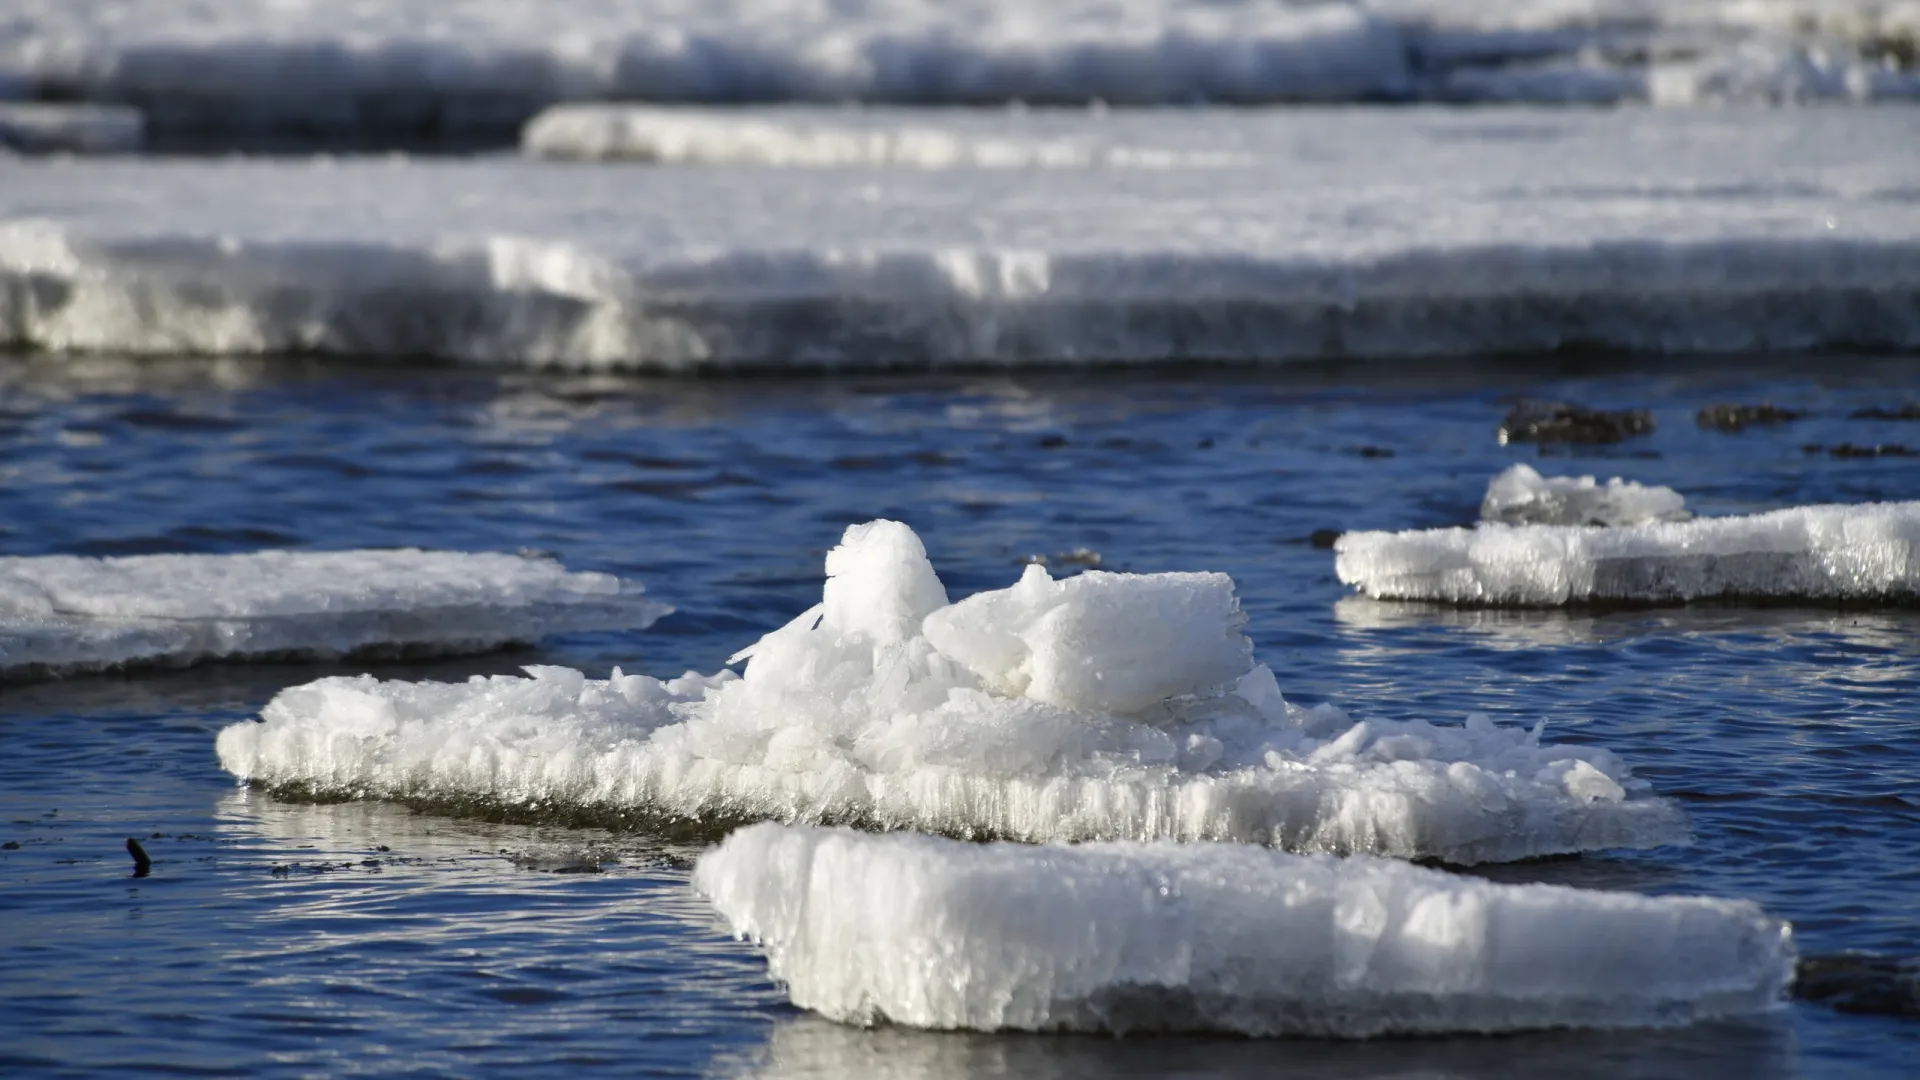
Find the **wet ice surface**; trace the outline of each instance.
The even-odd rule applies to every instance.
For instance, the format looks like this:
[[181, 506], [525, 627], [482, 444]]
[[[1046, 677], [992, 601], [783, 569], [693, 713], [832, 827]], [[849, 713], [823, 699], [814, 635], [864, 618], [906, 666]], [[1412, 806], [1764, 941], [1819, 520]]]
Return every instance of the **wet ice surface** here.
[[[1802, 444], [1915, 442], [1910, 423], [1849, 419], [1855, 408], [1898, 405], [1911, 361], [1753, 361], [1677, 374], [1627, 367], [1450, 369], [1391, 380], [1374, 368], [1284, 373], [666, 382], [203, 361], [138, 367], [101, 361], [15, 361], [0, 371], [0, 555], [402, 546], [550, 551], [570, 568], [636, 577], [680, 610], [648, 631], [557, 637], [539, 650], [371, 669], [383, 678], [459, 680], [532, 662], [663, 675], [703, 668], [818, 601], [820, 559], [849, 522], [884, 514], [915, 526], [954, 598], [1006, 584], [1033, 555], [1065, 574], [1092, 549], [1110, 571], [1214, 570], [1234, 575], [1257, 651], [1301, 705], [1333, 700], [1363, 716], [1548, 720], [1547, 738], [1615, 750], [1694, 819], [1694, 847], [1480, 869], [1491, 878], [1749, 899], [1793, 923], [1803, 953], [1913, 955], [1920, 871], [1915, 613], [1713, 607], [1603, 614], [1456, 611], [1351, 598], [1312, 530], [1435, 527], [1472, 521], [1489, 477], [1521, 460], [1549, 475], [1620, 475], [1681, 490], [1702, 515], [1920, 494], [1916, 460], [1805, 455]], [[291, 805], [234, 789], [213, 755], [213, 737], [288, 686], [362, 667], [292, 665], [76, 678], [0, 691], [0, 844], [0, 905], [17, 951], [0, 970], [0, 1004], [12, 1020], [0, 1067], [173, 1065], [270, 1075], [427, 1063], [449, 1071], [667, 1073], [829, 1077], [883, 1068], [900, 1075], [1136, 1073], [1511, 1075], [1516, 1068], [1573, 1075], [1898, 1075], [1920, 1050], [1914, 1024], [1797, 1004], [1778, 1018], [1665, 1032], [1345, 1044], [1262, 1042], [953, 1036], [842, 1029], [800, 1014], [686, 888], [685, 852], [635, 834], [473, 822], [373, 804]], [[1654, 410], [1653, 436], [1595, 450], [1497, 446], [1493, 430], [1521, 395]], [[1726, 436], [1692, 423], [1702, 404], [1759, 399], [1812, 411], [1795, 424]], [[154, 873], [136, 881], [122, 843], [142, 836]]]

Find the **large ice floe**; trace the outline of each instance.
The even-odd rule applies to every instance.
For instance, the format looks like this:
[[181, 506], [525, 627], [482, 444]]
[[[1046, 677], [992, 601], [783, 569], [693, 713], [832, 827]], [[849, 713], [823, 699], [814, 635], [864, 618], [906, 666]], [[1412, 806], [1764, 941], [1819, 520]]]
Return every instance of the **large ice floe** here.
[[1479, 512], [1483, 521], [1516, 524], [1622, 526], [1664, 521], [1684, 521], [1691, 517], [1682, 495], [1670, 488], [1641, 484], [1615, 477], [1602, 484], [1593, 477], [1545, 477], [1529, 465], [1520, 462], [1501, 472], [1490, 481]]
[[323, 658], [374, 651], [417, 655], [480, 651], [562, 632], [645, 627], [673, 609], [645, 597], [641, 584], [600, 573], [572, 573], [550, 560], [492, 553], [368, 550], [329, 552], [267, 552], [233, 555], [164, 554], [113, 558], [58, 556], [0, 558], [0, 677], [91, 670], [130, 664], [185, 664], [201, 660], [248, 656]]
[[687, 823], [706, 831], [757, 817], [1025, 840], [1155, 839], [1248, 841], [1308, 852], [1366, 852], [1467, 863], [1686, 841], [1686, 818], [1603, 748], [1543, 745], [1539, 733], [1468, 716], [1465, 726], [1358, 720], [1327, 704], [1308, 709], [1285, 702], [1270, 669], [1253, 663], [1232, 581], [1222, 574], [1086, 574], [1058, 581], [1032, 566], [1014, 586], [950, 604], [917, 536], [903, 524], [881, 521], [852, 527], [828, 557], [823, 601], [737, 655], [746, 672], [661, 680], [617, 672], [601, 681], [561, 667], [447, 685], [333, 677], [283, 691], [253, 721], [226, 728], [217, 741], [223, 767], [256, 784], [304, 794], [372, 796], [520, 814]]
[[228, 135], [499, 137], [546, 105], [562, 101], [987, 103], [1014, 100], [1130, 104], [1420, 99], [1557, 103], [1864, 100], [1911, 98], [1920, 87], [1912, 61], [1920, 10], [1911, 0], [1367, 0], [1306, 3], [1259, 0], [1065, 0], [1038, 6], [1018, 0], [547, 0], [398, 0], [346, 5], [326, 0], [188, 5], [170, 0], [10, 0], [0, 31], [0, 81], [49, 98], [137, 104], [163, 132]]
[[737, 933], [761, 945], [795, 1004], [847, 1023], [978, 1030], [1221, 1031], [1257, 1036], [1492, 1033], [1541, 1028], [1664, 1026], [1776, 1007], [1794, 972], [1790, 929], [1749, 902], [1691, 897], [1650, 897], [1543, 885], [1503, 885], [1380, 859], [1291, 855], [1247, 846], [1114, 843], [1027, 846], [762, 824], [736, 832], [700, 859], [693, 880]]
[[1920, 501], [1876, 504], [1806, 506], [1752, 515], [1651, 523], [1606, 529], [1577, 526], [1484, 524], [1477, 528], [1345, 533], [1335, 544], [1338, 578], [1373, 598], [1485, 605], [1545, 607], [1589, 603], [1670, 603], [1701, 600], [1728, 600], [1911, 604], [1920, 598]]
[[[1698, 111], [1539, 112], [1493, 120], [1467, 111], [1141, 111], [1049, 118], [1008, 131], [1161, 157], [1165, 167], [997, 169], [846, 167], [820, 170], [551, 162], [508, 156], [478, 159], [0, 160], [0, 349], [140, 355], [293, 354], [645, 369], [902, 367], [1482, 356], [1579, 348], [1674, 354], [1920, 347], [1920, 200], [1912, 199], [1911, 117], [1899, 110], [1756, 110], [1737, 119]], [[930, 112], [910, 124], [987, 145], [992, 124]], [[764, 122], [800, 130], [827, 111], [763, 110]]]

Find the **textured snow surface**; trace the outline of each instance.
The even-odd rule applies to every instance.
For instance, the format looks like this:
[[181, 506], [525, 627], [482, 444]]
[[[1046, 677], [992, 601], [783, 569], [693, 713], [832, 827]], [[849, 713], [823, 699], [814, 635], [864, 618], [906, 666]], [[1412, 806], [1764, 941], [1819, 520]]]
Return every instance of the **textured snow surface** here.
[[1254, 665], [1231, 580], [1220, 574], [1086, 574], [1058, 581], [1032, 566], [1016, 585], [950, 604], [918, 538], [904, 524], [882, 521], [852, 527], [828, 557], [823, 602], [741, 652], [746, 671], [665, 681], [617, 672], [603, 681], [563, 668], [528, 668], [528, 678], [477, 677], [463, 684], [381, 682], [370, 677], [325, 679], [281, 692], [254, 722], [230, 726], [217, 739], [221, 764], [235, 775], [274, 787], [541, 812], [554, 808], [716, 823], [763, 817], [1027, 840], [1116, 838], [1249, 841], [1305, 851], [1368, 852], [1466, 863], [1686, 841], [1686, 819], [1603, 748], [1542, 745], [1538, 732], [1497, 726], [1478, 714], [1461, 726], [1354, 719], [1328, 705], [1305, 710], [1285, 702], [1268, 668]]
[[1710, 599], [1913, 603], [1920, 594], [1920, 501], [1876, 504], [1807, 506], [1752, 515], [1597, 529], [1576, 526], [1483, 524], [1480, 528], [1347, 533], [1336, 542], [1336, 569], [1341, 580], [1374, 598], [1491, 605], [1546, 606], [1590, 602], [1673, 602]]
[[167, 131], [451, 134], [506, 131], [551, 102], [590, 99], [704, 102], [866, 100], [909, 104], [1104, 100], [1117, 104], [1414, 98], [1558, 103], [1855, 100], [1911, 97], [1920, 86], [1911, 59], [1920, 13], [1913, 0], [1375, 0], [1318, 3], [1182, 0], [1073, 0], [1037, 5], [1011, 0], [711, 0], [397, 0], [352, 4], [315, 0], [214, 4], [158, 0], [11, 0], [0, 28], [0, 79], [51, 97], [135, 103]]
[[40, 104], [0, 101], [0, 153], [9, 150], [31, 153], [126, 153], [140, 150], [144, 142], [144, 119], [137, 110], [110, 105]]
[[700, 858], [693, 881], [738, 934], [761, 945], [795, 1004], [846, 1023], [977, 1030], [1224, 1031], [1256, 1036], [1504, 1032], [1537, 1028], [1663, 1026], [1775, 1007], [1792, 977], [1794, 952], [1789, 928], [1749, 902], [1689, 897], [1650, 897], [1539, 885], [1501, 885], [1381, 859], [1294, 855], [1246, 846], [1119, 843], [1027, 846], [762, 824], [738, 831]]
[[[1243, 163], [1157, 168], [800, 170], [483, 160], [0, 160], [0, 348], [150, 354], [314, 353], [374, 358], [426, 356], [480, 363], [661, 368], [891, 366], [1488, 355], [1583, 347], [1680, 354], [1920, 346], [1920, 201], [1913, 198], [1912, 118], [1906, 110], [1700, 111], [1449, 113], [1408, 110], [1139, 112], [1057, 117], [1014, 128], [1169, 155], [1226, 154]], [[954, 121], [955, 138], [980, 135], [980, 123]]]
[[183, 664], [205, 659], [253, 655], [330, 657], [367, 649], [394, 649], [413, 653], [478, 651], [561, 632], [646, 627], [672, 608], [645, 598], [640, 584], [599, 573], [570, 573], [554, 562], [505, 554], [377, 550], [329, 552], [266, 552], [238, 555], [153, 555], [110, 558], [56, 556], [0, 558], [0, 675], [95, 669], [133, 663]]
[[1593, 477], [1546, 477], [1522, 462], [1498, 474], [1490, 483], [1480, 509], [1483, 521], [1516, 524], [1619, 526], [1662, 521], [1683, 521], [1691, 517], [1684, 504], [1685, 498], [1671, 488], [1643, 485], [1615, 477], [1600, 485]]

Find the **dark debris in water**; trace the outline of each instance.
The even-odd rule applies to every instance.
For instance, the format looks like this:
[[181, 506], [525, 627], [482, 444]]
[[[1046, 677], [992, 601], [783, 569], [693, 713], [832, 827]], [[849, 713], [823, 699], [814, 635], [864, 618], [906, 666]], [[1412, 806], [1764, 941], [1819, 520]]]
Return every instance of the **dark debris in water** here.
[[1820, 1003], [1841, 1012], [1893, 1016], [1920, 1019], [1920, 958], [1900, 958], [1861, 953], [1845, 953], [1836, 955], [1802, 957], [1797, 966], [1794, 994], [1801, 999]]
[[1340, 530], [1328, 528], [1322, 528], [1313, 530], [1308, 539], [1314, 549], [1331, 550], [1343, 534]]
[[1876, 407], [1870, 407], [1859, 409], [1850, 414], [1852, 419], [1915, 421], [1920, 419], [1920, 403], [1907, 403], [1895, 409]]
[[1628, 438], [1651, 434], [1656, 429], [1651, 413], [1643, 409], [1599, 410], [1572, 403], [1523, 400], [1511, 409], [1498, 429], [1498, 440], [1503, 445], [1516, 442], [1602, 444], [1618, 443]]
[[1806, 411], [1779, 407], [1769, 403], [1755, 404], [1715, 404], [1704, 407], [1697, 412], [1696, 419], [1698, 427], [1732, 433], [1744, 431], [1747, 427], [1756, 425], [1769, 426], [1800, 419], [1807, 415]]

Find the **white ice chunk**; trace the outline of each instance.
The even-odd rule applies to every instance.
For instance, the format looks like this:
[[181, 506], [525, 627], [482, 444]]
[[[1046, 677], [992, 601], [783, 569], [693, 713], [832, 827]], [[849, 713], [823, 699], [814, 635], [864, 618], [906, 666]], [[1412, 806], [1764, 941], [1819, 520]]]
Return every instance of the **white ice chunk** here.
[[1539, 1028], [1666, 1026], [1777, 1007], [1793, 974], [1791, 930], [1750, 902], [1692, 897], [1650, 897], [1540, 885], [1502, 885], [1381, 859], [1290, 855], [1246, 846], [1118, 843], [1027, 846], [762, 824], [740, 830], [700, 858], [693, 881], [740, 936], [760, 944], [795, 1004], [846, 1023], [977, 1030], [1220, 1031], [1256, 1036], [1493, 1033]]
[[144, 142], [144, 119], [138, 110], [122, 106], [77, 104], [15, 103], [0, 101], [0, 148], [30, 153], [131, 153], [141, 149]]
[[1601, 486], [1592, 476], [1547, 478], [1523, 462], [1498, 474], [1490, 483], [1481, 506], [1482, 521], [1518, 524], [1622, 526], [1661, 521], [1681, 521], [1690, 518], [1682, 495], [1670, 488], [1644, 485], [1614, 477]]
[[645, 597], [642, 585], [600, 573], [570, 573], [553, 561], [498, 553], [429, 552], [409, 549], [325, 552], [272, 551], [237, 555], [153, 555], [112, 558], [57, 556], [0, 558], [0, 675], [88, 670], [134, 663], [183, 664], [205, 659], [258, 655], [328, 657], [372, 649], [418, 654], [480, 651], [555, 633], [647, 626], [673, 609]]
[[919, 542], [903, 524], [854, 525], [828, 557], [826, 600], [748, 648], [744, 677], [719, 676], [683, 691], [632, 675], [601, 681], [558, 668], [449, 685], [332, 678], [282, 692], [255, 722], [230, 726], [217, 740], [223, 767], [266, 786], [535, 812], [553, 808], [714, 824], [759, 817], [1031, 840], [1138, 839], [1235, 840], [1309, 851], [1378, 853], [1465, 863], [1686, 841], [1686, 818], [1603, 748], [1541, 745], [1539, 731], [1497, 726], [1478, 714], [1461, 726], [1354, 719], [1328, 705], [1303, 710], [1285, 701], [1270, 670], [1253, 664], [1230, 580], [1218, 574], [1088, 574], [1059, 583], [1034, 567], [1014, 586], [949, 605]]
[[1599, 529], [1570, 526], [1485, 524], [1478, 528], [1346, 533], [1336, 544], [1336, 570], [1341, 580], [1374, 598], [1491, 605], [1540, 606], [1613, 601], [1655, 603], [1723, 599], [1913, 603], [1920, 590], [1920, 502], [1805, 506], [1759, 514]]

